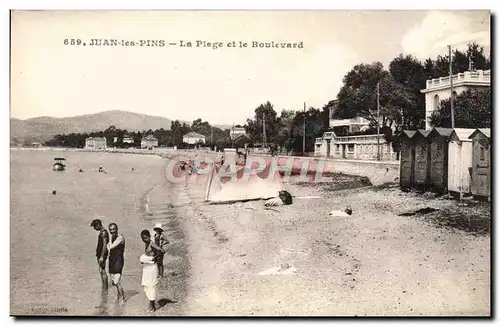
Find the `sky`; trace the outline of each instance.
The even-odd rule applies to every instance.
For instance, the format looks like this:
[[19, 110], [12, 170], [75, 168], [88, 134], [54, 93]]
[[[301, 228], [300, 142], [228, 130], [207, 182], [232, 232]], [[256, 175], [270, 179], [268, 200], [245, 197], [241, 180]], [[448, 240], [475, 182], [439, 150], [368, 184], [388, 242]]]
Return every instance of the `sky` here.
[[[12, 12], [11, 28], [11, 117], [23, 119], [40, 116], [66, 117], [112, 110], [122, 110], [188, 121], [200, 118], [214, 124], [244, 124], [260, 104], [270, 101], [278, 113], [283, 109], [302, 110], [305, 101], [307, 107], [321, 108], [336, 96], [342, 85], [342, 77], [356, 64], [380, 61], [387, 67], [390, 61], [401, 53], [411, 54], [420, 59], [448, 54], [447, 44], [460, 49], [472, 40], [486, 46], [490, 44], [490, 11], [239, 11], [235, 12], [193, 11], [118, 12], [82, 11], [52, 12], [44, 11]], [[115, 39], [119, 41], [162, 40], [168, 44], [164, 47], [128, 46], [90, 46], [92, 38]], [[252, 41], [303, 44], [302, 48], [253, 48]], [[196, 47], [196, 41], [223, 42], [222, 48]], [[81, 39], [87, 46], [65, 45], [64, 39]], [[185, 45], [191, 40], [193, 47], [179, 47], [181, 39]], [[249, 43], [246, 48], [238, 46], [240, 41]], [[227, 47], [231, 41], [236, 41], [236, 47]]]

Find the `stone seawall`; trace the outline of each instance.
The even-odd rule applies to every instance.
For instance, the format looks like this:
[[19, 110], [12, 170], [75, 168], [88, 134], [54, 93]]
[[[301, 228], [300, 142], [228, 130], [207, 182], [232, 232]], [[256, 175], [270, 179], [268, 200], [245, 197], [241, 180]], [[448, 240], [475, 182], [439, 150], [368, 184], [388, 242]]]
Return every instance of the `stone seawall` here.
[[[287, 164], [293, 165], [293, 169], [299, 169], [306, 164], [308, 173], [317, 173], [318, 169], [324, 173], [340, 173], [358, 176], [368, 177], [373, 185], [380, 185], [385, 183], [396, 182], [399, 180], [399, 161], [368, 161], [356, 160], [334, 159], [317, 158], [311, 157], [287, 156], [278, 156], [278, 166], [284, 166]], [[269, 160], [271, 157], [267, 155], [261, 155], [259, 156]], [[292, 163], [288, 160], [293, 160], [293, 163]], [[307, 165], [304, 161], [308, 161]]]

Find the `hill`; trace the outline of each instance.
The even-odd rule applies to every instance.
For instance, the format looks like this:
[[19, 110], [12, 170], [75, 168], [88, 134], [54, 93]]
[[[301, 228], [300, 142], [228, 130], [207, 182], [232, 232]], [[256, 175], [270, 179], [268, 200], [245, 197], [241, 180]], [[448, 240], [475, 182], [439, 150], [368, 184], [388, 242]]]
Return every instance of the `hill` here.
[[113, 124], [116, 128], [125, 129], [132, 131], [153, 130], [162, 128], [169, 129], [171, 125], [171, 119], [155, 116], [124, 111], [114, 110], [94, 114], [90, 114], [72, 117], [58, 118], [44, 116], [23, 120], [11, 118], [11, 139], [32, 139], [40, 141], [45, 141], [50, 139], [57, 134], [80, 133], [105, 130]]
[[[113, 125], [117, 128], [132, 131], [154, 130], [162, 128], [169, 129], [173, 120], [164, 117], [154, 116], [126, 111], [114, 110], [112, 111], [106, 111], [94, 114], [90, 114], [72, 117], [58, 118], [44, 116], [22, 120], [14, 118], [10, 118], [10, 137], [11, 141], [20, 142], [24, 140], [44, 142], [50, 140], [55, 135], [60, 134], [81, 133], [106, 130], [109, 126]], [[223, 129], [229, 129], [231, 126], [221, 125], [213, 125]], [[191, 122], [181, 121], [181, 123], [185, 122], [189, 124]]]

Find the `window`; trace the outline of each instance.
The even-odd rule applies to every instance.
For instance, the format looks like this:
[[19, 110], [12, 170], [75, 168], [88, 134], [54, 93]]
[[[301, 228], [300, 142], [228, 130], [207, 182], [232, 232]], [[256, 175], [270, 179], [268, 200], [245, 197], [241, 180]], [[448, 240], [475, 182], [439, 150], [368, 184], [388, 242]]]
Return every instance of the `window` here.
[[354, 144], [349, 144], [348, 147], [348, 152], [354, 152]]
[[480, 149], [480, 159], [481, 161], [485, 161], [486, 159], [486, 157], [485, 148], [481, 146]]

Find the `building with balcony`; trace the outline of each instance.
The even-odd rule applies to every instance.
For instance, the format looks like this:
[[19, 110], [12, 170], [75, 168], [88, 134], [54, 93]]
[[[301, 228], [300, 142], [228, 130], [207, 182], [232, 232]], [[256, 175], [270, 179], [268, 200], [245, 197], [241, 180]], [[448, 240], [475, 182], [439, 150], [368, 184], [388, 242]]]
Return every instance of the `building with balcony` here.
[[370, 121], [364, 118], [360, 117], [349, 119], [334, 119], [333, 117], [338, 104], [337, 100], [330, 102], [329, 117], [329, 131], [325, 132], [322, 137], [316, 138], [315, 143], [315, 156], [345, 159], [376, 160], [379, 152], [381, 160], [395, 160], [398, 154], [393, 151], [391, 144], [387, 142], [382, 134], [378, 135], [370, 135], [348, 136], [350, 134], [364, 131], [368, 129]]
[[383, 134], [376, 135], [344, 136], [336, 136], [334, 132], [326, 132], [322, 137], [316, 138], [315, 145], [315, 156], [343, 159], [376, 160], [380, 153], [380, 160], [384, 161], [397, 160], [397, 153], [393, 151], [392, 144], [386, 141]]
[[[431, 129], [430, 119], [433, 113], [439, 109], [441, 101], [451, 97], [450, 77], [449, 76], [427, 80], [425, 89], [420, 91], [425, 94], [425, 108], [426, 112], [425, 116], [426, 122], [426, 130]], [[491, 87], [491, 70], [479, 70], [475, 71], [468, 71], [454, 75], [452, 75], [453, 89], [454, 97], [471, 88], [487, 88]]]
[[338, 100], [336, 99], [330, 102], [329, 111], [329, 128], [337, 134], [346, 134], [350, 133], [350, 134], [366, 130], [371, 122], [365, 118], [359, 117], [348, 119], [335, 119], [334, 114], [338, 107]]

